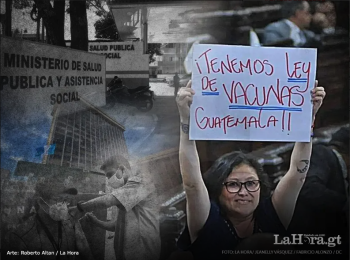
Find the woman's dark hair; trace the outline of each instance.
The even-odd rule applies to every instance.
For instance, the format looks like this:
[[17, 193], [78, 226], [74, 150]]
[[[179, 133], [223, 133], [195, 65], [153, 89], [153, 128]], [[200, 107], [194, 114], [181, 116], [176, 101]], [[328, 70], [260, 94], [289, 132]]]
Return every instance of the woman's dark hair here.
[[261, 182], [260, 191], [260, 197], [266, 197], [270, 195], [270, 185], [269, 181], [268, 176], [263, 170], [262, 166], [256, 159], [256, 158], [248, 154], [246, 154], [240, 151], [235, 151], [224, 155], [217, 159], [207, 172], [204, 173], [203, 178], [209, 194], [210, 199], [215, 201], [219, 206], [219, 197], [221, 193], [224, 186], [223, 183], [230, 174], [234, 168], [242, 164], [247, 165], [255, 169], [256, 173], [258, 177]]
[[337, 148], [338, 152], [345, 154], [349, 154], [349, 126], [345, 126], [338, 129], [334, 134], [333, 132], [332, 137], [329, 143], [329, 145], [334, 146]]

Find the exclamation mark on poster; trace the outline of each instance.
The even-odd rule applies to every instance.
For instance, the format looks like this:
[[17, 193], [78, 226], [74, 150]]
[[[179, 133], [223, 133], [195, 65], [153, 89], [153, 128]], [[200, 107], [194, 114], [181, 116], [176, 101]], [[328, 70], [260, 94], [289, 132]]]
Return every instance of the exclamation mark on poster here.
[[[288, 116], [288, 131], [290, 131], [291, 127], [291, 114], [289, 111]], [[289, 136], [289, 133], [288, 134]]]

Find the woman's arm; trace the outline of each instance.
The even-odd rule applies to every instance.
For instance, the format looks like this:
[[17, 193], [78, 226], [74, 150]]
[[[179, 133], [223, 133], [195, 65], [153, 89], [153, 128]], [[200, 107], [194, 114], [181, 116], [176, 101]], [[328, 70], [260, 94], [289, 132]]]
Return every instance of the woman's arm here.
[[210, 209], [210, 202], [208, 192], [204, 183], [200, 169], [200, 165], [198, 153], [196, 147], [195, 141], [189, 139], [189, 122], [190, 106], [194, 93], [194, 92], [191, 88], [191, 80], [185, 88], [180, 89], [177, 96], [177, 101], [180, 117], [180, 138], [179, 153], [180, 167], [182, 178], [187, 200], [187, 222], [192, 243], [196, 240], [198, 233], [204, 225], [208, 217]]
[[309, 166], [312, 147], [312, 142], [307, 143], [296, 143], [293, 150], [291, 158], [290, 166], [288, 171], [278, 184], [272, 196], [272, 202], [277, 213], [283, 225], [287, 229], [293, 216], [296, 202], [300, 191], [303, 185]]
[[[312, 143], [310, 139], [310, 142], [304, 143], [296, 142], [292, 152], [289, 170], [281, 180], [277, 186], [272, 197], [272, 202], [277, 213], [283, 225], [287, 229], [293, 216], [296, 202], [305, 179], [309, 168], [312, 149]], [[312, 91], [313, 111], [313, 121], [318, 110], [322, 104], [323, 99], [326, 94], [323, 87], [317, 87], [318, 82], [316, 80], [315, 87]]]

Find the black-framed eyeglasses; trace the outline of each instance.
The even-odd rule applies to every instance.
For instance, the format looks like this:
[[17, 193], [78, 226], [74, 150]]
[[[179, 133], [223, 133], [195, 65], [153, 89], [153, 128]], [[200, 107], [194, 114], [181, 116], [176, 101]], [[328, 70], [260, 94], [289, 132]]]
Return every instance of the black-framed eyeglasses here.
[[250, 192], [254, 192], [260, 189], [261, 180], [250, 180], [245, 182], [232, 181], [224, 182], [223, 184], [226, 188], [226, 190], [230, 193], [236, 193], [240, 192], [243, 186], [244, 186], [246, 190]]

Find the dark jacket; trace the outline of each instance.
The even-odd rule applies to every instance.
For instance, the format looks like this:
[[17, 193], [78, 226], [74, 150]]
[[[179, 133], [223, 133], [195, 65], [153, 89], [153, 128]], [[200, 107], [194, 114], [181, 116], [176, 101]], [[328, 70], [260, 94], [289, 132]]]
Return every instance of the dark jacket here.
[[[264, 44], [270, 44], [275, 43], [280, 41], [284, 41], [291, 38], [290, 37], [291, 32], [291, 28], [284, 19], [279, 21], [275, 22], [268, 25], [264, 30], [263, 38], [262, 40]], [[306, 43], [301, 47], [319, 47], [322, 45], [321, 42], [321, 36], [317, 35], [311, 31], [307, 30], [302, 30], [306, 39]]]
[[315, 145], [313, 149], [308, 173], [298, 198], [293, 218], [289, 227], [290, 233], [299, 234], [324, 234], [337, 236], [338, 235], [347, 236], [344, 232], [349, 230], [346, 218], [346, 206], [348, 199], [345, 190], [345, 183], [341, 166], [337, 157], [330, 147], [323, 145]]

